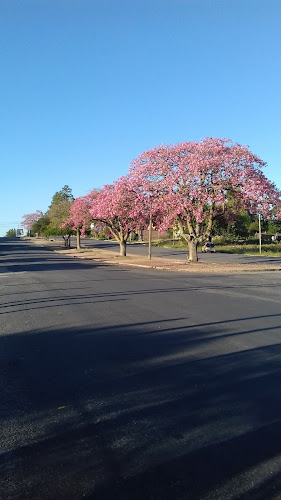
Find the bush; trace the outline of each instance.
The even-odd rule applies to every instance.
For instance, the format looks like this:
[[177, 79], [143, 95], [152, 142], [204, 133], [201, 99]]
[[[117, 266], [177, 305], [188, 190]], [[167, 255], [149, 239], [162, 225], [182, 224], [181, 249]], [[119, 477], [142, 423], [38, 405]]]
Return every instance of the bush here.
[[259, 232], [259, 223], [257, 222], [252, 222], [249, 226], [249, 233], [250, 235], [254, 235], [255, 233]]
[[16, 229], [9, 229], [6, 234], [7, 239], [8, 238], [12, 238], [16, 237]]

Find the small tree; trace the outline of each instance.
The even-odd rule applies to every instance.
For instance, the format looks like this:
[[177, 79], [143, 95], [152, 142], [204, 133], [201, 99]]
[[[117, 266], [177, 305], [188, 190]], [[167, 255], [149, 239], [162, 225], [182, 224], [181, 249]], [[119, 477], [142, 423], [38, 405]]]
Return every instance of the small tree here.
[[50, 226], [50, 219], [46, 215], [42, 217], [41, 217], [33, 224], [31, 229], [32, 231], [32, 233], [37, 234], [40, 236], [47, 236]]
[[280, 193], [272, 183], [266, 179], [261, 170], [265, 163], [258, 157], [249, 151], [248, 147], [234, 144], [230, 140], [209, 138], [198, 142], [186, 142], [173, 146], [163, 146], [143, 153], [131, 164], [131, 171], [142, 185], [148, 181], [156, 184], [161, 194], [159, 198], [159, 208], [164, 215], [162, 222], [163, 229], [176, 220], [182, 237], [188, 243], [189, 255], [189, 260], [194, 261], [198, 260], [197, 250], [198, 244], [210, 238], [211, 234], [213, 221], [216, 215], [226, 210], [229, 197], [231, 195], [236, 211], [243, 208], [252, 213], [262, 213], [264, 217], [269, 217], [273, 206], [279, 207], [276, 213], [277, 218], [281, 217], [280, 202]]
[[36, 212], [29, 214], [24, 215], [22, 219], [22, 226], [29, 232], [30, 232], [33, 226], [43, 215], [42, 211], [38, 210]]
[[96, 221], [103, 223], [115, 237], [120, 246], [120, 256], [126, 256], [126, 244], [131, 231], [137, 230], [144, 225], [147, 220], [142, 201], [139, 195], [135, 190], [129, 176], [121, 178], [112, 185], [105, 185], [103, 188], [91, 203], [90, 212], [92, 218]]

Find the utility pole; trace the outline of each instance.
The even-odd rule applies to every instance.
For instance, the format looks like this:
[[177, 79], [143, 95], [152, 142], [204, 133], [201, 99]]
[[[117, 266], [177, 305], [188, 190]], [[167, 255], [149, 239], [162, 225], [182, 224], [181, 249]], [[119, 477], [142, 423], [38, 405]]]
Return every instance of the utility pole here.
[[149, 226], [149, 236], [148, 253], [148, 259], [151, 260], [151, 252], [152, 234], [152, 211], [151, 200], [151, 196], [150, 198], [150, 209]]
[[259, 212], [258, 216], [259, 224], [259, 252], [261, 256], [262, 246], [261, 231], [261, 215]]

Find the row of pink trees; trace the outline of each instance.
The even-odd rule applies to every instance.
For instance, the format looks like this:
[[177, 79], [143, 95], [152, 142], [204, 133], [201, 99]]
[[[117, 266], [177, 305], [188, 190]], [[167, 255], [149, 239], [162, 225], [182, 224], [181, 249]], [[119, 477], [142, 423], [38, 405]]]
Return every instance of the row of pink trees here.
[[126, 243], [131, 232], [147, 227], [151, 220], [156, 229], [165, 230], [176, 223], [182, 236], [188, 244], [189, 260], [198, 261], [197, 252], [198, 245], [211, 237], [213, 220], [220, 213], [226, 214], [244, 208], [253, 213], [260, 213], [266, 218], [271, 218], [273, 213], [276, 219], [281, 218], [281, 192], [263, 175], [262, 168], [266, 165], [261, 159], [249, 151], [248, 147], [233, 143], [229, 140], [217, 138], [207, 138], [198, 142], [185, 142], [175, 145], [161, 146], [143, 153], [131, 163], [128, 175], [117, 180], [111, 185], [106, 185], [100, 190], [93, 190], [89, 195], [78, 198], [72, 202], [69, 214], [63, 225], [71, 228], [77, 232], [77, 247], [80, 248], [80, 236], [93, 222], [106, 226], [120, 244], [120, 255], [126, 256]]

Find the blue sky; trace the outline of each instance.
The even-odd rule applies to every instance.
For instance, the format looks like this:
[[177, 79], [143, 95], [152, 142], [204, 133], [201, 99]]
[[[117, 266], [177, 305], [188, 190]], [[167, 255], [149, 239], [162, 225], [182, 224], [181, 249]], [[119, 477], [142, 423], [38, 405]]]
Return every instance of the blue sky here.
[[0, 235], [4, 235], [9, 228], [18, 226], [23, 215], [39, 209], [46, 211], [54, 193], [68, 183], [76, 198], [127, 173], [129, 163], [141, 153], [159, 144], [196, 140], [209, 136], [230, 138], [235, 142], [249, 145], [250, 149], [269, 163], [264, 173], [281, 188], [280, 152], [281, 148], [281, 57], [281, 5], [280, 0], [0, 0], [0, 162], [1, 168]]

